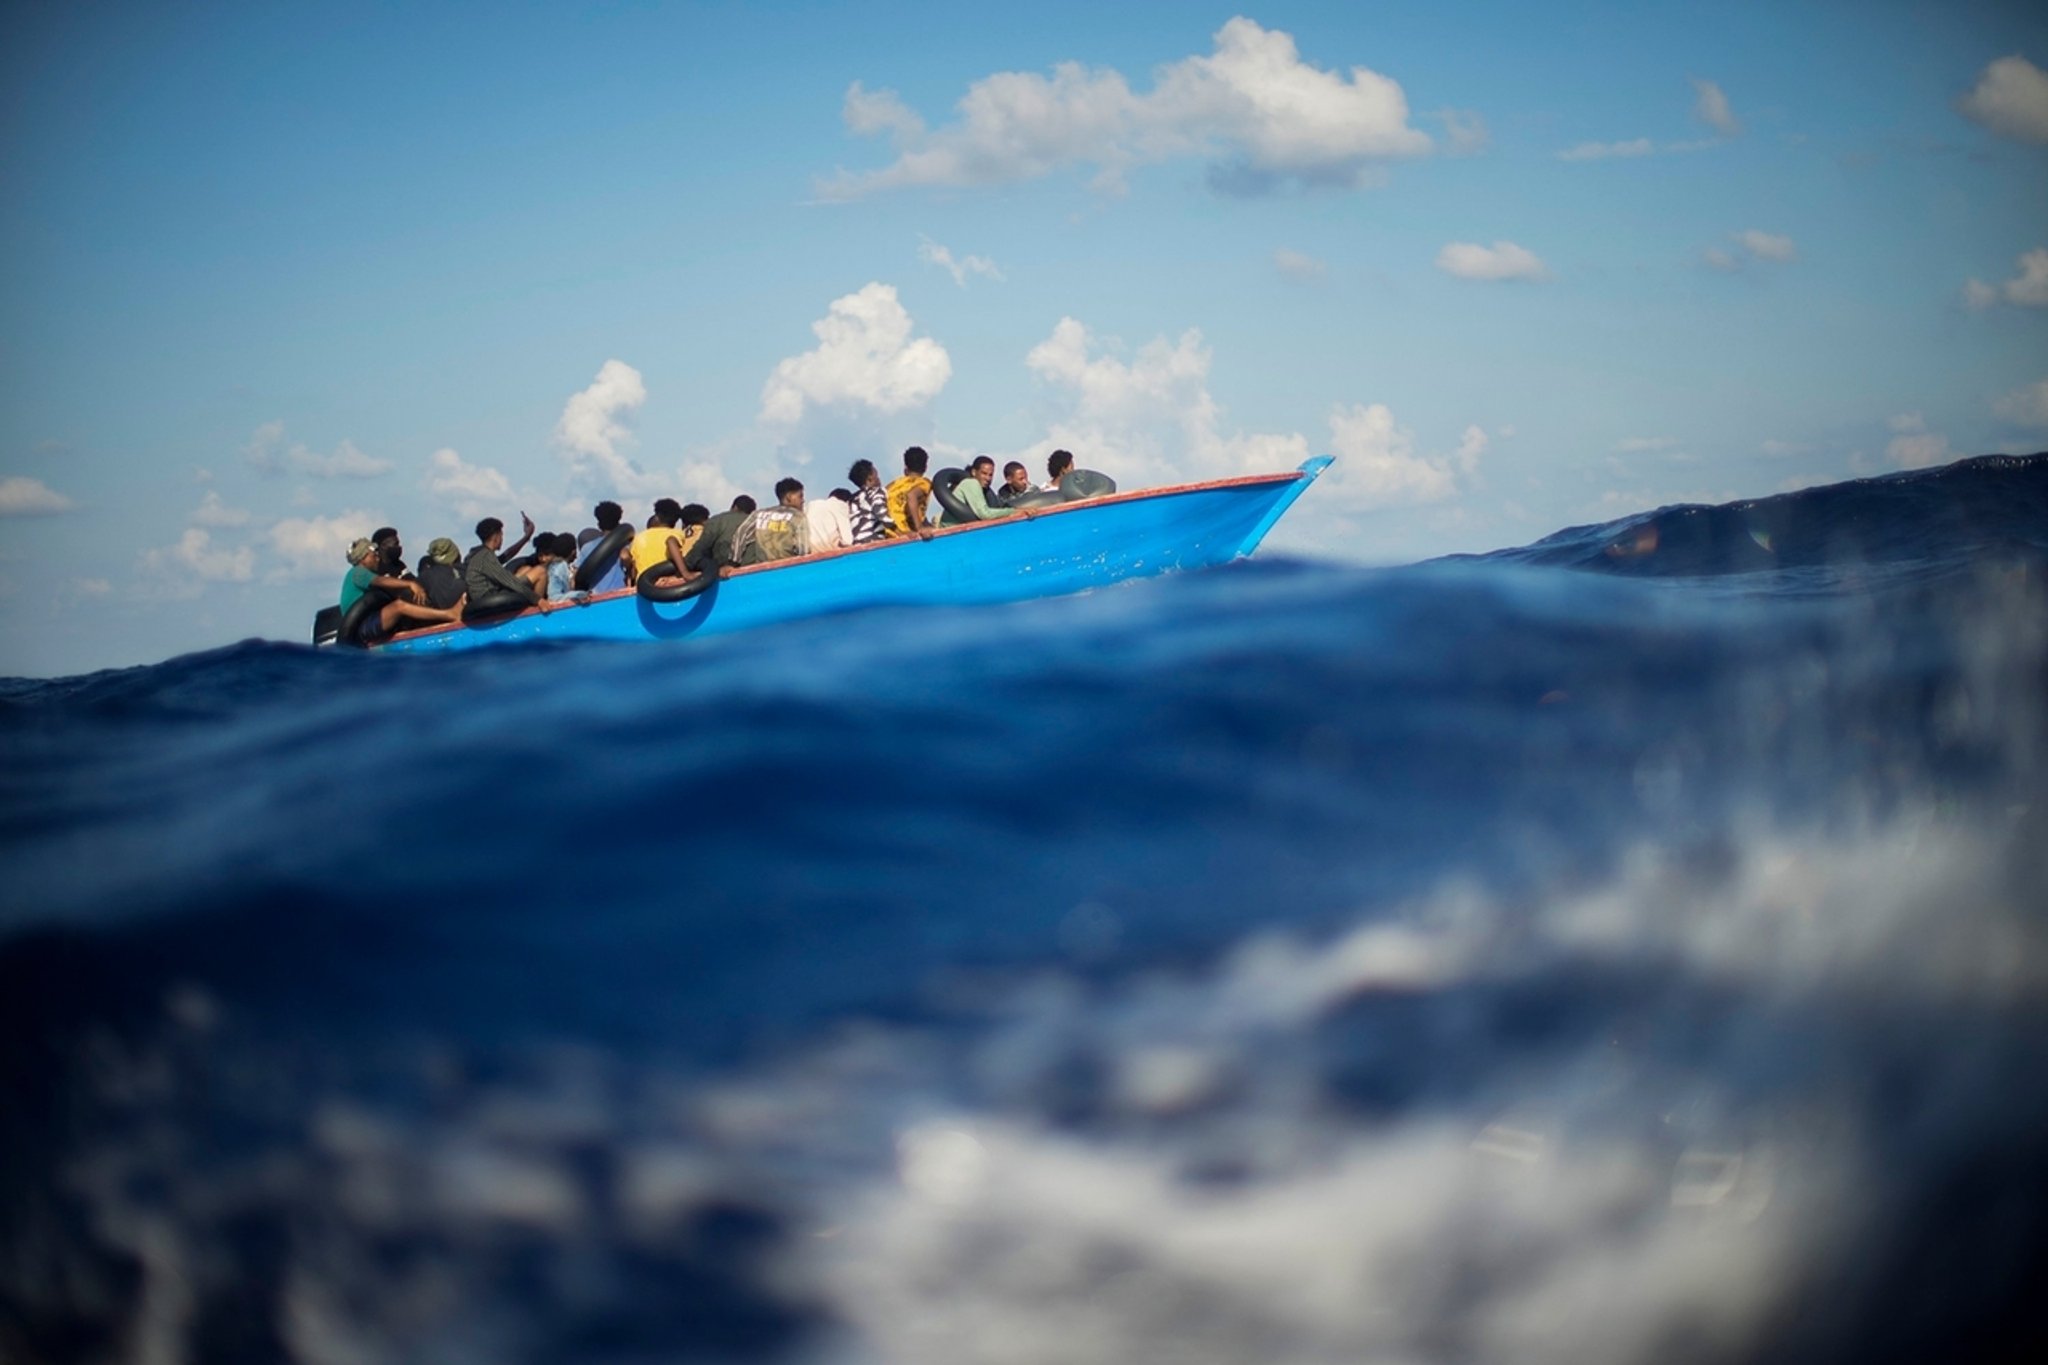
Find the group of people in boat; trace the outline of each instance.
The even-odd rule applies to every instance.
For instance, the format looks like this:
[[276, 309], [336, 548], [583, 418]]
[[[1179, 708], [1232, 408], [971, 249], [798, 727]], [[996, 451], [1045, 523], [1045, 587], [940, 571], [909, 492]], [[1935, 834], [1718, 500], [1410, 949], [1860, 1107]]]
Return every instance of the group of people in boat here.
[[[1034, 485], [1024, 464], [1011, 460], [997, 483], [994, 460], [979, 456], [950, 490], [951, 515], [937, 503], [926, 450], [914, 445], [903, 452], [901, 474], [886, 483], [872, 460], [858, 459], [847, 472], [848, 486], [808, 501], [803, 483], [792, 477], [777, 482], [769, 508], [742, 494], [723, 512], [665, 497], [655, 501], [644, 528], [627, 539], [618, 533], [625, 514], [618, 502], [602, 501], [593, 508], [594, 524], [577, 533], [540, 532], [523, 512], [521, 538], [506, 547], [503, 521], [489, 516], [475, 524], [476, 543], [464, 556], [451, 538], [436, 538], [409, 572], [398, 530], [385, 526], [352, 543], [339, 600], [341, 620], [352, 629], [352, 643], [370, 644], [402, 631], [517, 610], [575, 605], [607, 591], [672, 579], [686, 582], [739, 567], [897, 538], [930, 537], [936, 525], [1013, 516], [1027, 495], [1055, 491], [1075, 467], [1072, 453], [1057, 449], [1047, 460], [1047, 483]], [[367, 597], [368, 603], [351, 623], [350, 610]], [[585, 553], [604, 556], [581, 565]]]

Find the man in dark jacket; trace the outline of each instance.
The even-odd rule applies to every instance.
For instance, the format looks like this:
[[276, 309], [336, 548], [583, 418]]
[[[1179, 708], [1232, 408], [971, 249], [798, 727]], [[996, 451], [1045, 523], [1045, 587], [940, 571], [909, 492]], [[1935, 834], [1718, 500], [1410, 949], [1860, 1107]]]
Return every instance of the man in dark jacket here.
[[691, 546], [685, 558], [685, 566], [691, 574], [723, 570], [735, 564], [735, 540], [740, 529], [758, 508], [753, 497], [742, 494], [735, 498], [729, 510], [712, 516], [705, 522], [703, 531]]
[[[539, 604], [545, 594], [545, 567], [535, 564], [516, 571], [507, 568], [500, 557], [504, 536], [503, 524], [499, 519], [486, 517], [475, 527], [480, 543], [470, 551], [464, 563], [464, 582], [471, 614]], [[521, 538], [521, 546], [531, 537], [532, 522], [525, 518], [527, 534]]]
[[465, 583], [460, 552], [452, 538], [440, 537], [433, 540], [418, 565], [418, 580], [426, 592], [429, 605], [439, 608], [452, 607], [465, 596]]

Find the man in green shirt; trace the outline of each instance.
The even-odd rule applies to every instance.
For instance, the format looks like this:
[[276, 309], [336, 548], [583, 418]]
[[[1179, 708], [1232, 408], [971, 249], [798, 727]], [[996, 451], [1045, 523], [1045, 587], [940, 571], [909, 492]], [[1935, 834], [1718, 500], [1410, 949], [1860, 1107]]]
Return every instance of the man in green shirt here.
[[692, 576], [708, 571], [719, 572], [735, 565], [735, 540], [740, 529], [756, 511], [757, 505], [753, 497], [742, 494], [735, 498], [729, 510], [712, 516], [705, 522], [703, 531], [689, 549], [685, 558], [685, 566]]
[[975, 520], [984, 521], [1015, 515], [1020, 509], [999, 504], [991, 497], [990, 490], [994, 478], [995, 468], [993, 459], [987, 456], [976, 458], [970, 468], [970, 477], [957, 483], [954, 488], [954, 495], [972, 513]]

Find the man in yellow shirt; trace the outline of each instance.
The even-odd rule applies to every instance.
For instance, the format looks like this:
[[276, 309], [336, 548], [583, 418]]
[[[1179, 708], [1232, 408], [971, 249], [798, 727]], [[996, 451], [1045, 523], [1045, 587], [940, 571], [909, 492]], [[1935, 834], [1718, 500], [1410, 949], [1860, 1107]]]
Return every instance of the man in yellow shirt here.
[[900, 534], [916, 533], [923, 539], [930, 539], [932, 532], [928, 517], [931, 483], [926, 474], [929, 458], [923, 447], [911, 446], [903, 454], [904, 475], [888, 484], [887, 503], [890, 517]]
[[684, 510], [673, 498], [661, 498], [655, 504], [649, 527], [636, 535], [628, 550], [636, 581], [653, 573], [656, 578], [691, 577], [683, 562], [687, 546], [684, 536], [676, 528]]

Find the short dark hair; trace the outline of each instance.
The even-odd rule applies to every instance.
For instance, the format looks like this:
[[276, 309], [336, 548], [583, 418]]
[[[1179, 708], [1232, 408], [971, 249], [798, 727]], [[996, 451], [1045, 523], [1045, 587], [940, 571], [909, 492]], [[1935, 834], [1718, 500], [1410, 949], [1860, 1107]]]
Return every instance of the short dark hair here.
[[758, 505], [752, 497], [742, 493], [734, 499], [731, 505], [731, 510], [750, 513], [756, 510]]
[[854, 495], [850, 491], [843, 488], [835, 488], [827, 495], [844, 503], [852, 503]]
[[482, 519], [476, 524], [475, 529], [479, 542], [486, 542], [494, 536], [502, 532], [504, 528], [501, 520], [493, 517], [487, 517]]
[[857, 488], [864, 487], [868, 478], [877, 472], [872, 461], [864, 458], [857, 461], [849, 468], [847, 476], [850, 482]]
[[557, 557], [571, 562], [577, 558], [579, 549], [575, 536], [567, 532], [557, 532], [554, 537]]
[[397, 540], [400, 536], [396, 528], [387, 526], [374, 530], [370, 538], [373, 543], [380, 544], [387, 540]]
[[654, 503], [654, 517], [658, 524], [665, 527], [674, 527], [681, 517], [682, 507], [675, 499], [663, 497]]
[[597, 503], [593, 509], [593, 514], [598, 528], [603, 531], [609, 531], [616, 528], [620, 523], [623, 515], [623, 508], [616, 502], [607, 500]]
[[1048, 475], [1055, 480], [1074, 466], [1074, 458], [1071, 452], [1063, 449], [1052, 451], [1048, 459], [1047, 466]]
[[803, 492], [805, 486], [797, 479], [792, 476], [779, 480], [774, 487], [774, 492], [778, 502], [792, 492]]
[[926, 472], [929, 461], [928, 453], [921, 446], [911, 446], [903, 453], [903, 465], [908, 472], [919, 474]]
[[678, 523], [685, 526], [701, 526], [709, 519], [709, 507], [699, 503], [693, 503], [683, 506]]
[[969, 470], [977, 470], [986, 465], [993, 471], [994, 463], [992, 457], [984, 455], [977, 457], [970, 462]]
[[1004, 465], [1003, 472], [1006, 478], [1013, 473], [1026, 472], [1026, 467], [1021, 462], [1012, 460]]

